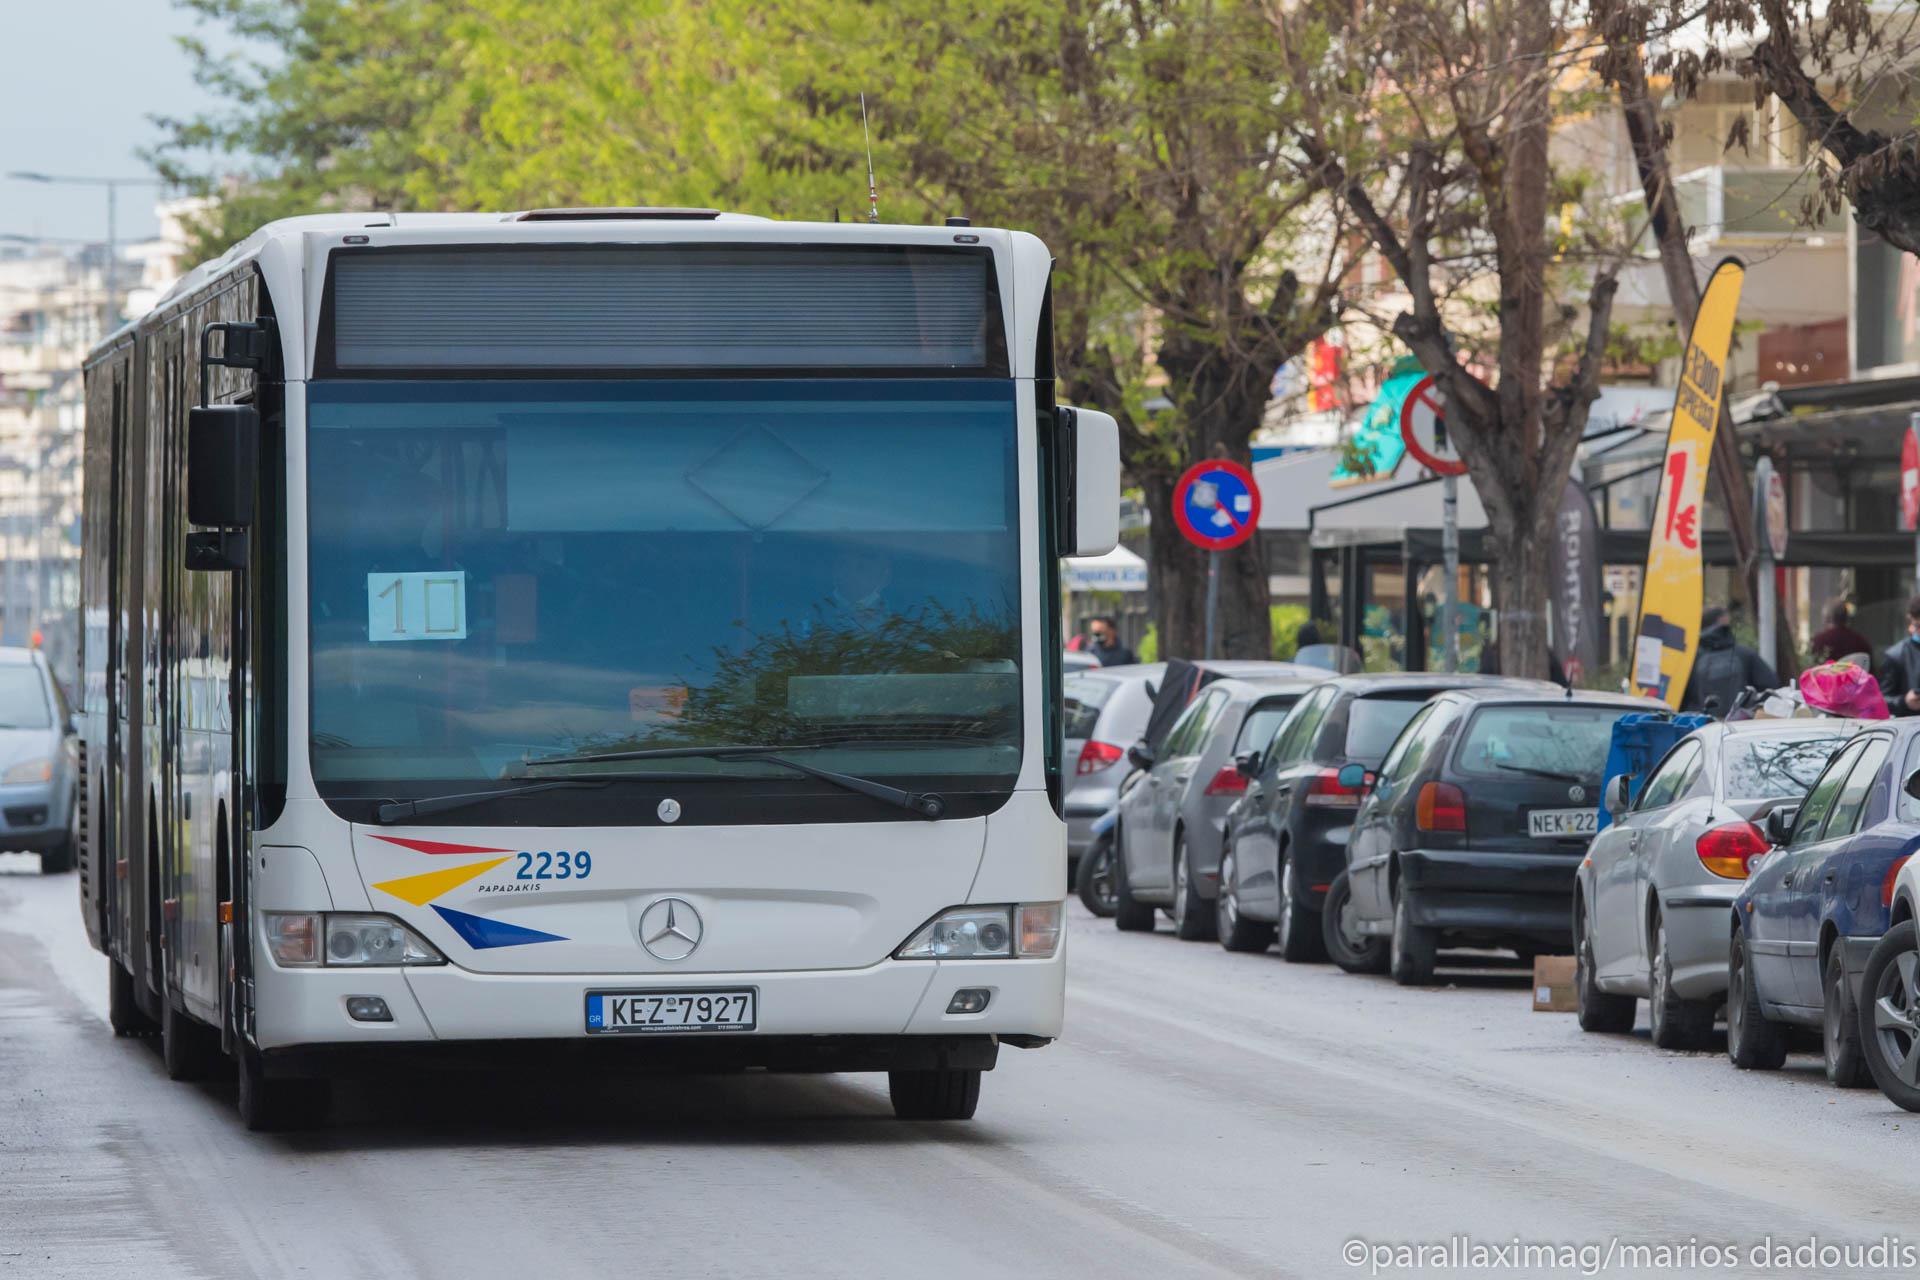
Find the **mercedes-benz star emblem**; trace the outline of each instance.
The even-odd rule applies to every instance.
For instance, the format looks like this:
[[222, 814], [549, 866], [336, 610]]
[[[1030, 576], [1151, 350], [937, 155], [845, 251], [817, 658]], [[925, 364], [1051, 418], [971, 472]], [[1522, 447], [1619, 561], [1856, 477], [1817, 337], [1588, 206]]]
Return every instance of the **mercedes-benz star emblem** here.
[[1586, 798], [1586, 789], [1580, 785], [1574, 785], [1569, 788], [1568, 794], [1570, 802], [1579, 803], [1584, 802]]
[[681, 815], [681, 805], [677, 800], [670, 797], [661, 800], [657, 807], [657, 815], [662, 823], [673, 824]]
[[668, 962], [684, 960], [697, 949], [703, 937], [703, 923], [697, 910], [684, 898], [666, 897], [657, 900], [648, 906], [640, 918], [638, 932], [643, 947], [657, 959]]

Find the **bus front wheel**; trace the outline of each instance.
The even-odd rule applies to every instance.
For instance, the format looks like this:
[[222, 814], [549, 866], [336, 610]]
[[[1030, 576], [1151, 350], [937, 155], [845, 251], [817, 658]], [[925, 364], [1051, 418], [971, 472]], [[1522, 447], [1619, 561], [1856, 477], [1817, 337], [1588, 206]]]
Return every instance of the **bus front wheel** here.
[[912, 1120], [963, 1120], [973, 1118], [978, 1102], [982, 1073], [980, 1069], [948, 1068], [929, 1070], [897, 1070], [889, 1072], [889, 1092], [896, 1118]]

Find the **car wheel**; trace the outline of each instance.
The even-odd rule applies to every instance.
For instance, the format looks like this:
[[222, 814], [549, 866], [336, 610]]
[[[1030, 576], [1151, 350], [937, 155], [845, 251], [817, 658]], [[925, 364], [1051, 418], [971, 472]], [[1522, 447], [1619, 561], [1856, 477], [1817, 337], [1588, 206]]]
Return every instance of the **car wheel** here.
[[116, 960], [109, 956], [109, 1024], [115, 1035], [125, 1037], [149, 1037], [158, 1030], [156, 1023], [139, 1007], [134, 991], [132, 975]]
[[1751, 978], [1751, 961], [1744, 929], [1736, 925], [1730, 947], [1727, 1004], [1727, 1052], [1734, 1066], [1741, 1069], [1777, 1070], [1786, 1058], [1786, 1039], [1783, 1028], [1764, 1017]]
[[177, 1081], [198, 1081], [212, 1075], [222, 1058], [217, 1031], [189, 1017], [168, 999], [163, 1001], [161, 1025], [161, 1047], [163, 1063], [169, 1079]]
[[1410, 894], [1403, 885], [1396, 885], [1394, 892], [1394, 911], [1390, 947], [1389, 971], [1395, 983], [1405, 986], [1420, 986], [1432, 983], [1436, 966], [1437, 936], [1433, 929], [1412, 923], [1410, 912]]
[[331, 1083], [323, 1079], [278, 1079], [267, 1077], [259, 1052], [243, 1044], [238, 1050], [237, 1095], [238, 1109], [245, 1127], [254, 1132], [274, 1132], [314, 1128], [324, 1124], [331, 1101]]
[[1706, 1048], [1712, 1036], [1717, 1003], [1683, 999], [1673, 991], [1671, 954], [1663, 916], [1656, 914], [1654, 924], [1654, 953], [1651, 959], [1649, 977], [1651, 1038], [1656, 1046], [1664, 1049], [1690, 1051]]
[[1598, 987], [1590, 935], [1583, 907], [1576, 907], [1574, 918], [1576, 970], [1575, 979], [1577, 1021], [1582, 1030], [1591, 1033], [1626, 1033], [1633, 1029], [1637, 1003], [1635, 998], [1607, 992]]
[[982, 1073], [980, 1069], [946, 1068], [927, 1070], [895, 1070], [888, 1073], [889, 1093], [896, 1117], [905, 1120], [966, 1120], [972, 1118], [977, 1107]]
[[1118, 930], [1132, 932], [1152, 932], [1156, 925], [1156, 908], [1151, 904], [1139, 902], [1132, 896], [1125, 857], [1117, 832], [1113, 844], [1112, 860], [1114, 895], [1114, 922]]
[[1906, 920], [1887, 932], [1872, 950], [1864, 975], [1862, 989], [1865, 998], [1859, 1011], [1859, 1031], [1864, 1055], [1874, 1082], [1891, 1102], [1909, 1111], [1920, 1111], [1920, 960], [1915, 923]]
[[1193, 881], [1185, 837], [1183, 833], [1176, 836], [1173, 858], [1174, 897], [1172, 912], [1176, 937], [1182, 940], [1197, 941], [1213, 940], [1215, 936], [1215, 917], [1210, 905], [1201, 898]]
[[1322, 940], [1331, 959], [1345, 972], [1356, 974], [1379, 974], [1387, 971], [1389, 946], [1386, 940], [1358, 932], [1348, 872], [1341, 871], [1330, 886], [1321, 911]]
[[1273, 943], [1276, 928], [1271, 924], [1246, 918], [1240, 911], [1237, 882], [1237, 862], [1234, 854], [1230, 851], [1223, 854], [1220, 875], [1220, 890], [1215, 902], [1217, 936], [1223, 948], [1236, 952], [1263, 952]]
[[1305, 900], [1297, 885], [1296, 866], [1288, 852], [1283, 851], [1279, 867], [1278, 882], [1280, 897], [1276, 935], [1282, 957], [1289, 962], [1302, 963], [1324, 960], [1326, 956], [1317, 914]]
[[1115, 915], [1115, 882], [1113, 849], [1110, 837], [1104, 837], [1082, 855], [1075, 877], [1075, 890], [1084, 906], [1097, 917], [1107, 918]]
[[1858, 1017], [1854, 1009], [1847, 979], [1843, 948], [1837, 941], [1829, 950], [1823, 969], [1823, 1057], [1828, 1081], [1839, 1088], [1863, 1088], [1872, 1083], [1863, 1050]]

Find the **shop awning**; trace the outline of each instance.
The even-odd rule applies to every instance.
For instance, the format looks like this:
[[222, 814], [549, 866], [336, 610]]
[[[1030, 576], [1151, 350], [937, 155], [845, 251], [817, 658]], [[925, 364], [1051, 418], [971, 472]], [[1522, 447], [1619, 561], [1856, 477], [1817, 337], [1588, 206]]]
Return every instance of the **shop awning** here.
[[1066, 591], [1144, 592], [1147, 588], [1148, 574], [1146, 561], [1121, 545], [1099, 557], [1070, 557], [1063, 560], [1063, 582]]

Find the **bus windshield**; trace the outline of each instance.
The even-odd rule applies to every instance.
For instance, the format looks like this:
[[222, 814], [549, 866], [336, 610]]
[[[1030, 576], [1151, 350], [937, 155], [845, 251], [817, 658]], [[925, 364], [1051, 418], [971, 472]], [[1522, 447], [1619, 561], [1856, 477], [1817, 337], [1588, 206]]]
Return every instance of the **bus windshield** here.
[[[983, 790], [1010, 787], [1021, 758], [1017, 423], [1011, 382], [982, 379], [792, 381], [376, 381], [310, 383], [307, 446], [313, 775], [325, 795], [428, 795], [497, 780], [517, 762], [570, 754], [724, 744], [809, 747], [809, 762], [865, 774], [958, 776]], [[548, 771], [770, 777], [780, 771], [754, 762], [674, 759], [571, 766]]]

